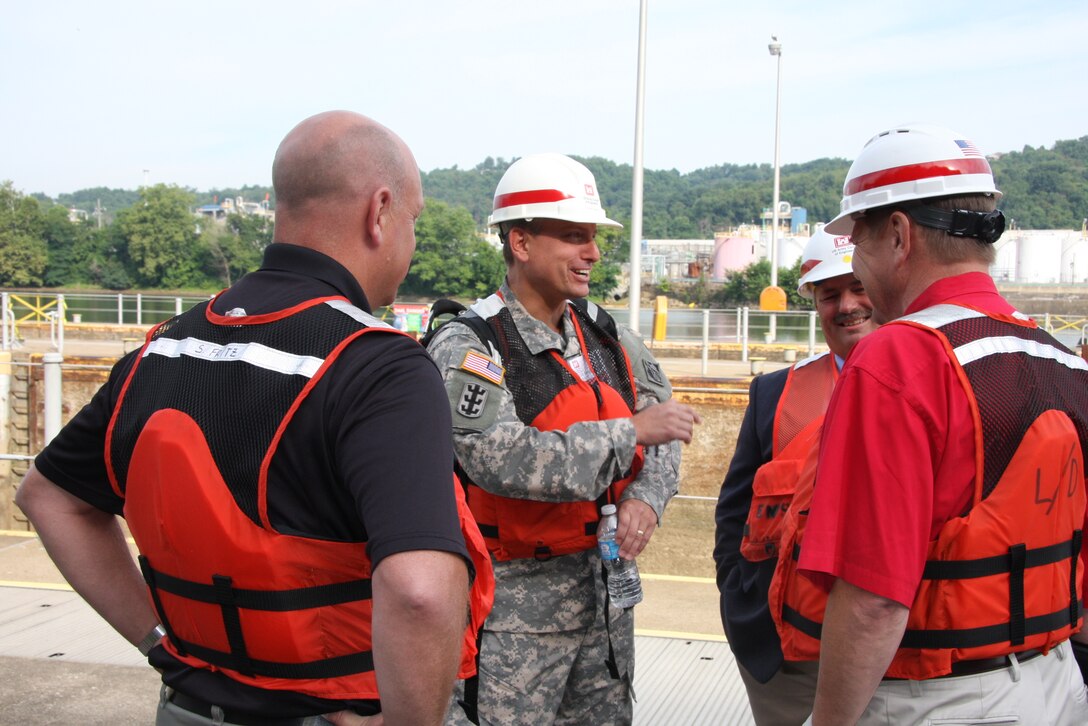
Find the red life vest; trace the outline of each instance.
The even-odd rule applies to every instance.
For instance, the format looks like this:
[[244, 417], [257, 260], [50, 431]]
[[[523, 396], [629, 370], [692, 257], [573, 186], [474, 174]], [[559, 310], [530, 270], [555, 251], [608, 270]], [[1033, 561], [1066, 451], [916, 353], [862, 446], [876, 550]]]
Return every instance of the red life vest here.
[[[152, 330], [123, 387], [107, 432], [106, 455], [112, 486], [125, 499], [124, 514], [140, 551], [140, 562], [154, 605], [168, 634], [163, 645], [175, 658], [194, 667], [220, 671], [236, 681], [267, 690], [287, 690], [335, 700], [379, 698], [371, 649], [371, 569], [364, 542], [342, 542], [276, 532], [267, 515], [267, 471], [282, 435], [299, 405], [348, 344], [364, 333], [397, 333], [341, 298], [321, 298], [271, 315], [227, 317], [212, 313], [209, 302]], [[476, 572], [470, 595], [470, 621], [463, 638], [460, 678], [475, 673], [476, 634], [490, 609], [495, 584], [490, 561], [455, 478], [453, 482], [463, 532]], [[261, 391], [261, 396], [238, 396], [238, 391]]]
[[[994, 657], [1032, 649], [1047, 651], [1080, 629], [1083, 620], [1081, 550], [1086, 501], [1083, 452], [1088, 445], [1088, 366], [1028, 320], [979, 312], [962, 306], [940, 305], [896, 321], [935, 334], [942, 342], [967, 394], [976, 426], [976, 473], [973, 500], [966, 513], [948, 520], [930, 543], [923, 575], [909, 614], [905, 634], [886, 676], [919, 680], [950, 674], [954, 662]], [[815, 475], [816, 454], [804, 467], [803, 484], [788, 513], [779, 560], [770, 591], [770, 606], [787, 660], [817, 660], [826, 593], [796, 571]]]
[[823, 418], [838, 376], [834, 355], [826, 353], [799, 362], [790, 369], [775, 411], [772, 439], [772, 458], [756, 470], [752, 485], [752, 500], [740, 547], [741, 555], [751, 562], [758, 562], [777, 557], [783, 523], [799, 481], [802, 466], [810, 451], [818, 448]]
[[[519, 420], [539, 430], [564, 430], [578, 422], [631, 417], [636, 407], [635, 384], [628, 357], [615, 336], [608, 332], [599, 320], [607, 314], [592, 305], [594, 315], [575, 304], [568, 305], [587, 368], [592, 372], [592, 380], [586, 381], [553, 349], [533, 355], [518, 332], [502, 297], [495, 295], [470, 307], [470, 313], [483, 319], [491, 330], [490, 343], [496, 346], [506, 368], [505, 382], [512, 395]], [[630, 469], [614, 481], [598, 500], [556, 503], [504, 497], [486, 491], [464, 476], [468, 503], [492, 555], [499, 560], [526, 558], [543, 559], [597, 548], [596, 531], [599, 519], [598, 504], [616, 502], [625, 487], [641, 470], [644, 453], [639, 445]]]

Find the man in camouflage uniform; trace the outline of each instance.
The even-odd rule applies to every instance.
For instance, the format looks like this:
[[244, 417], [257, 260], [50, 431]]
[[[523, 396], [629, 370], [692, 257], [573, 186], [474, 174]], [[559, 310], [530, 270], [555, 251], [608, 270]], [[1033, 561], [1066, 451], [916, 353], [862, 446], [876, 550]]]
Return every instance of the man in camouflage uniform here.
[[[469, 715], [477, 702], [480, 724], [628, 724], [632, 719], [633, 613], [609, 605], [595, 535], [599, 504], [618, 500], [618, 541], [623, 558], [635, 558], [653, 535], [665, 506], [677, 490], [681, 441], [689, 442], [698, 416], [691, 408], [670, 400], [671, 387], [640, 338], [583, 298], [589, 293], [589, 271], [600, 256], [595, 240], [597, 224], [620, 226], [606, 218], [597, 199], [592, 173], [577, 161], [553, 153], [524, 157], [508, 170], [497, 188], [491, 224], [499, 226], [508, 277], [497, 294], [479, 302], [436, 334], [428, 347], [444, 378], [452, 410], [455, 451], [468, 486], [469, 500], [495, 560], [496, 602], [482, 632], [478, 684], [467, 683], [461, 701]], [[558, 526], [552, 515], [562, 507], [561, 521], [577, 530], [574, 539], [550, 534]], [[580, 391], [589, 392], [590, 416], [574, 400]], [[559, 396], [548, 386], [553, 374], [565, 388]], [[464, 712], [455, 706], [448, 722], [463, 722]]]

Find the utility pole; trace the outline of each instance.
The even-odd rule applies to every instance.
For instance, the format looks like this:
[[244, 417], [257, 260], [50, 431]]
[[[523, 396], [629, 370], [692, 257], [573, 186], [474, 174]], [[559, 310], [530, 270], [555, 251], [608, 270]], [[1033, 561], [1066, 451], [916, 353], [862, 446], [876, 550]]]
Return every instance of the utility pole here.
[[632, 193], [632, 209], [630, 247], [629, 327], [638, 334], [640, 326], [639, 318], [641, 302], [641, 249], [643, 222], [643, 134], [645, 71], [645, 56], [647, 9], [647, 0], [641, 0], [640, 7], [636, 93], [636, 109]]

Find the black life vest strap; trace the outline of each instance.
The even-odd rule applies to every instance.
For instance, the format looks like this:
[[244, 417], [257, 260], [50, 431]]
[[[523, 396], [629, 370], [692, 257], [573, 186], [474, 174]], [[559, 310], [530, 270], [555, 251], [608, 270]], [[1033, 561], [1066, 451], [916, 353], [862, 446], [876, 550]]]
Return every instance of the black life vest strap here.
[[820, 640], [822, 631], [822, 623], [809, 619], [796, 610], [783, 603], [783, 610], [782, 615], [783, 621], [789, 624], [796, 629], [814, 639]]
[[[942, 579], [968, 579], [1010, 573], [1015, 562], [1007, 553], [970, 560], [944, 561], [927, 561], [922, 575], [923, 579], [935, 580]], [[1075, 540], [1079, 539], [1081, 531], [1075, 530], [1071, 539], [1041, 548], [1025, 549], [1023, 567], [1027, 569], [1053, 564], [1071, 558], [1074, 562], [1079, 555], [1079, 548], [1072, 550], [1075, 554], [1071, 554], [1071, 548]]]
[[159, 619], [171, 642], [182, 656], [187, 656], [188, 654], [174, 630], [162, 604], [157, 583], [157, 575], [146, 556], [139, 555], [138, 560], [143, 576], [149, 588], [154, 607], [158, 615]]
[[[271, 591], [234, 588], [230, 577], [215, 574], [211, 585], [185, 580], [155, 570], [146, 557], [141, 555], [139, 562], [145, 581], [148, 585], [155, 608], [171, 643], [182, 656], [194, 656], [210, 664], [237, 671], [245, 675], [292, 679], [316, 679], [346, 676], [373, 670], [373, 654], [369, 651], [298, 663], [284, 663], [254, 659], [249, 655], [239, 613], [243, 609], [282, 612], [329, 606], [371, 599], [371, 581], [366, 579], [288, 590]], [[231, 652], [224, 652], [184, 640], [174, 631], [161, 601], [160, 591], [189, 599], [220, 606]]]
[[[1075, 626], [1084, 612], [1077, 577], [1077, 564], [1081, 554], [1082, 530], [1075, 530], [1069, 540], [1045, 547], [1029, 549], [1022, 543], [1010, 546], [1007, 554], [969, 560], [947, 561], [926, 561], [922, 579], [969, 579], [1001, 574], [1009, 574], [1009, 621], [975, 628], [955, 629], [907, 630], [900, 645], [904, 648], [924, 648], [928, 649], [977, 647], [1007, 642], [1014, 646], [1023, 644], [1026, 637], [1060, 629], [1068, 625]], [[1054, 564], [1066, 560], [1070, 560], [1070, 600], [1068, 606], [1052, 613], [1026, 618], [1024, 592], [1025, 571], [1030, 568]], [[822, 625], [784, 604], [782, 620], [812, 638], [820, 639]], [[793, 560], [799, 560], [800, 545], [795, 543], [791, 553]]]
[[[477, 525], [482, 535], [487, 538], [499, 539], [499, 529], [498, 525], [492, 524], [488, 524], [477, 522]], [[595, 536], [598, 528], [598, 522], [595, 521], [591, 522], [586, 522], [584, 526], [584, 534], [587, 536]]]
[[[906, 630], [900, 648], [923, 648], [930, 649], [979, 647], [999, 643], [1010, 642], [1010, 634], [1016, 629], [1012, 621], [1004, 623], [967, 629], [949, 630]], [[1062, 629], [1069, 625], [1069, 608], [1064, 607], [1054, 612], [1023, 619], [1021, 643], [1025, 637], [1041, 634]], [[1083, 609], [1083, 604], [1078, 600], [1075, 607], [1078, 619]]]
[[234, 596], [234, 591], [231, 577], [220, 575], [213, 575], [214, 590], [221, 613], [228, 642], [230, 646], [232, 659], [237, 665], [234, 669], [247, 676], [255, 675], [253, 663], [249, 656], [241, 623], [238, 605]]
[[1012, 645], [1023, 645], [1025, 634], [1024, 576], [1026, 555], [1026, 545], [1020, 543], [1009, 548], [1009, 614], [1010, 612], [1008, 639]]
[[171, 638], [171, 643], [176, 647], [182, 646], [190, 654], [210, 664], [241, 672], [248, 667], [254, 674], [272, 678], [297, 679], [318, 679], [333, 678], [374, 671], [373, 655], [370, 650], [337, 657], [297, 663], [286, 663], [247, 658], [243, 661], [237, 658], [234, 654]]
[[[338, 605], [372, 598], [372, 587], [369, 578], [287, 590], [257, 590], [231, 587], [232, 597], [231, 601], [240, 609], [283, 612]], [[222, 604], [222, 597], [216, 584], [206, 584], [178, 578], [161, 572], [141, 563], [144, 570], [144, 577], [153, 591], [157, 589], [195, 601], [218, 605]]]
[[[979, 647], [998, 643], [1009, 642], [1010, 622], [968, 629], [944, 630], [907, 630], [900, 644], [900, 648], [914, 648], [937, 649]], [[1057, 630], [1069, 624], [1069, 609], [1063, 608], [1052, 613], [1023, 619], [1024, 637]], [[811, 638], [821, 639], [822, 624], [806, 617], [789, 606], [783, 605], [782, 620]], [[1074, 623], [1083, 611], [1083, 605], [1079, 600], [1074, 607], [1077, 614]]]
[[475, 660], [476, 666], [476, 674], [464, 680], [463, 698], [457, 702], [461, 707], [469, 721], [474, 724], [479, 724], [478, 706], [479, 702], [479, 667], [482, 649], [483, 627], [477, 633], [477, 652]]
[[1070, 591], [1069, 624], [1076, 627], [1080, 616], [1080, 585], [1078, 581], [1078, 565], [1082, 548], [1082, 541], [1083, 531], [1078, 529], [1074, 533], [1071, 543]]
[[610, 596], [607, 586], [608, 571], [602, 560], [600, 567], [601, 573], [601, 579], [605, 587], [605, 601], [604, 605], [605, 613], [606, 633], [608, 641], [608, 654], [605, 664], [612, 679], [617, 680], [622, 679], [612, 642], [610, 610], [611, 609]]

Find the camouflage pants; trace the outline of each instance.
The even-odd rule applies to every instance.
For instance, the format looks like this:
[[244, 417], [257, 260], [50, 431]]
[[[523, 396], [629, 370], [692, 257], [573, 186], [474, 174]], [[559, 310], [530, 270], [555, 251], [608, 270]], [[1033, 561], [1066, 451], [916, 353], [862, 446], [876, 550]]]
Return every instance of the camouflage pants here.
[[[630, 611], [622, 612], [612, 609], [612, 647], [622, 675], [619, 679], [613, 678], [606, 664], [609, 654], [609, 632], [602, 614], [591, 627], [575, 631], [551, 633], [515, 633], [483, 631], [479, 666], [478, 705], [481, 726], [582, 726], [586, 724], [628, 726], [632, 722], [631, 679], [633, 672], [633, 617]], [[466, 723], [460, 708], [453, 707], [447, 725]]]

